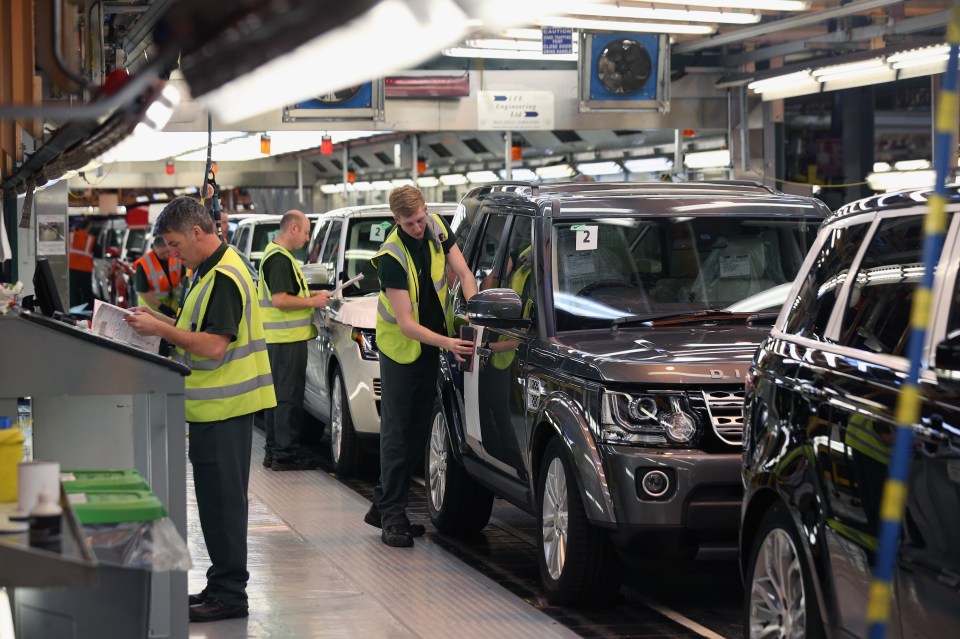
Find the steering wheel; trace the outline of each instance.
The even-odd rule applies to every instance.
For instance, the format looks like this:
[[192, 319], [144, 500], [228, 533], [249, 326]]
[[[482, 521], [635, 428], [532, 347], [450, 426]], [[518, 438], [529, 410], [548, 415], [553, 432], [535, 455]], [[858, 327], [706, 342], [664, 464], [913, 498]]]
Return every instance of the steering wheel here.
[[638, 289], [639, 287], [626, 280], [618, 279], [602, 279], [591, 283], [585, 286], [575, 294], [579, 296], [585, 296], [598, 289], [616, 287], [633, 288]]

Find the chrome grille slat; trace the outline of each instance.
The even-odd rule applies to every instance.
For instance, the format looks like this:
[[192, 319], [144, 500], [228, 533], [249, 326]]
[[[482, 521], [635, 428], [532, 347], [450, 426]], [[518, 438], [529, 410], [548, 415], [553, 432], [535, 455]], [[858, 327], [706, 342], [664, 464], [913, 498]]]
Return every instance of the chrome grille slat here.
[[704, 390], [703, 394], [706, 411], [715, 434], [725, 443], [738, 446], [742, 444], [743, 434], [743, 406], [745, 394], [743, 390]]

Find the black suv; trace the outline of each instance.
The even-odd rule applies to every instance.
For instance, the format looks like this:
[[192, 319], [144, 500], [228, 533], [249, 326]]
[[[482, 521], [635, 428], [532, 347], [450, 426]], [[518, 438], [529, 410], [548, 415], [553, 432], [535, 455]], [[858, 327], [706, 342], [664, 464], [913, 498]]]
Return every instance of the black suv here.
[[[912, 298], [922, 275], [923, 220], [928, 193], [916, 191], [869, 198], [844, 206], [824, 224], [772, 332], [756, 355], [746, 385], [743, 479], [745, 487], [740, 546], [747, 593], [745, 627], [747, 637], [867, 636], [865, 621], [871, 574], [877, 548], [880, 502], [895, 429], [894, 409], [908, 368], [907, 349]], [[914, 450], [895, 578], [889, 637], [946, 637], [960, 625], [960, 383], [960, 283], [956, 280], [960, 255], [960, 193], [954, 188], [949, 194], [949, 231], [935, 277], [930, 319], [921, 372], [922, 420], [914, 428]]]
[[426, 457], [430, 517], [441, 532], [477, 531], [488, 523], [494, 493], [540, 517], [540, 568], [545, 591], [554, 604], [602, 600], [619, 588], [620, 564], [616, 551], [735, 556], [740, 500], [743, 382], [749, 361], [772, 323], [828, 209], [819, 200], [785, 195], [751, 183], [549, 184], [497, 183], [469, 191], [458, 210], [458, 240], [481, 291], [468, 303], [453, 289], [457, 325], [472, 328], [478, 348], [469, 372], [450, 359], [442, 365], [441, 391]]

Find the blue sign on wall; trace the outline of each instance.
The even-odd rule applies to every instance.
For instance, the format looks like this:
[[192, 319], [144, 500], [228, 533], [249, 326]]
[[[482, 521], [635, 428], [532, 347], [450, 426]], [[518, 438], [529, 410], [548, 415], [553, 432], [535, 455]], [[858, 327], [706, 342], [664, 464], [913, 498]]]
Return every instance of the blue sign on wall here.
[[558, 28], [544, 27], [542, 30], [542, 52], [545, 55], [568, 54], [573, 54], [573, 42], [572, 29], [568, 28]]

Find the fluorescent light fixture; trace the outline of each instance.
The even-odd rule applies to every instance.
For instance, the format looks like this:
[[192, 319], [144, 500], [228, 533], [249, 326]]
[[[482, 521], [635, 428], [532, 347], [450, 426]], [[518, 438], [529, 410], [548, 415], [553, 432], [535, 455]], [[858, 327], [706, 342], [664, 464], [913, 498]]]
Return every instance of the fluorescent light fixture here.
[[570, 12], [580, 16], [606, 17], [614, 19], [626, 19], [701, 22], [737, 24], [755, 24], [761, 20], [760, 14], [729, 11], [720, 11], [677, 9], [671, 9], [651, 7], [634, 7], [624, 3], [614, 4], [591, 4], [577, 5]]
[[321, 185], [320, 189], [322, 193], [327, 194], [332, 194], [339, 193], [344, 191], [344, 186], [342, 182], [337, 184], [325, 184]]
[[413, 186], [415, 182], [411, 179], [394, 179], [390, 181], [393, 188], [397, 188], [403, 186]]
[[631, 173], [659, 173], [672, 170], [673, 166], [673, 161], [665, 157], [655, 157], [653, 158], [640, 158], [623, 161], [623, 166]]
[[774, 100], [820, 92], [874, 85], [897, 80], [943, 73], [946, 69], [950, 47], [944, 43], [932, 46], [919, 48], [844, 64], [831, 65], [772, 77], [749, 83], [748, 88], [761, 95], [764, 101]]
[[[534, 29], [528, 28], [515, 28], [513, 29], [507, 29], [501, 32], [501, 35], [506, 38], [525, 40], [535, 40], [538, 42], [542, 42], [542, 30], [538, 28]], [[576, 37], [574, 37], [574, 42], [576, 42]]]
[[467, 183], [467, 177], [462, 174], [449, 174], [445, 175], [441, 175], [439, 179], [442, 184], [446, 186], [456, 186], [463, 185]]
[[570, 178], [575, 174], [575, 170], [568, 164], [556, 164], [558, 165], [553, 165], [541, 167], [535, 169], [536, 174], [542, 179], [559, 179]]
[[537, 24], [543, 27], [554, 27], [596, 31], [608, 31], [702, 35], [708, 35], [713, 33], [717, 30], [716, 26], [710, 25], [677, 24], [673, 23], [635, 22], [617, 20], [590, 19], [564, 17], [549, 17], [536, 20]]
[[159, 131], [163, 129], [172, 117], [174, 110], [179, 103], [181, 98], [180, 92], [170, 83], [164, 85], [159, 95], [146, 109], [143, 122], [153, 129]]
[[475, 171], [467, 172], [466, 177], [470, 183], [485, 183], [498, 181], [499, 177], [493, 171], [485, 170], [483, 171]]
[[372, 184], [374, 190], [390, 190], [394, 187], [390, 181], [382, 180], [379, 181], [373, 181]]
[[687, 168], [696, 169], [717, 168], [730, 166], [730, 151], [726, 149], [718, 150], [687, 153], [684, 158], [684, 164]]
[[542, 49], [542, 45], [541, 41], [500, 38], [476, 38], [467, 40], [464, 43], [465, 47], [470, 48], [502, 50], [534, 51], [539, 53]]
[[887, 172], [893, 170], [890, 164], [886, 162], [876, 162], [873, 166], [873, 172], [877, 173], [882, 172]]
[[933, 187], [936, 179], [936, 172], [932, 170], [922, 170], [918, 171], [909, 171], [901, 172], [895, 171], [879, 173], [871, 173], [867, 175], [866, 179], [870, 188], [876, 191], [895, 191], [916, 188]]
[[423, 176], [417, 178], [417, 186], [426, 188], [439, 186], [440, 182], [438, 178], [433, 176]]
[[[144, 203], [149, 202], [150, 198], [148, 196], [144, 195], [140, 195], [135, 198], [135, 201], [139, 203]], [[47, 186], [50, 184], [46, 185]]]
[[606, 162], [582, 163], [576, 166], [578, 172], [587, 175], [596, 176], [620, 174], [624, 172], [624, 168], [616, 162], [612, 161], [604, 161]]
[[723, 9], [735, 9], [777, 11], [802, 11], [810, 8], [810, 0], [655, 0], [656, 4], [708, 7]]
[[[106, 164], [117, 162], [137, 162], [158, 161], [179, 156], [195, 150], [204, 149], [204, 159], [208, 133], [204, 132], [140, 132], [126, 138], [119, 144], [98, 158], [99, 163]], [[248, 133], [239, 131], [216, 131], [212, 135], [214, 145], [239, 137], [249, 135]]]
[[926, 170], [933, 168], [930, 160], [922, 159], [917, 159], [915, 160], [904, 160], [895, 162], [894, 167], [895, 171], [903, 171]]
[[[569, 0], [486, 0], [482, 2], [463, 2], [459, 0], [420, 0], [414, 3], [403, 0], [381, 0], [357, 18], [323, 33], [291, 51], [275, 56], [271, 60], [223, 85], [197, 97], [198, 103], [211, 111], [218, 120], [228, 123], [245, 119], [292, 104], [304, 99], [349, 87], [394, 71], [415, 68], [444, 48], [456, 44], [481, 24], [492, 31], [531, 24], [535, 18], [549, 12], [564, 12], [573, 3]], [[344, 58], [345, 52], [349, 52], [349, 63], [331, 65], [321, 73], [304, 73], [304, 69], [313, 68], [317, 60], [336, 60]], [[357, 42], [376, 43], [373, 47], [356, 47]]]
[[[539, 180], [537, 173], [530, 169], [526, 168], [514, 168], [511, 170], [512, 174], [511, 181], [534, 182]], [[502, 169], [499, 171], [500, 179], [506, 180], [506, 169]]]
[[579, 54], [544, 54], [540, 51], [529, 51], [498, 49], [481, 49], [462, 47], [443, 49], [442, 54], [449, 57], [472, 58], [498, 59], [567, 61], [576, 62]]
[[368, 181], [357, 181], [351, 185], [354, 190], [359, 191], [368, 191], [373, 190], [373, 185]]

